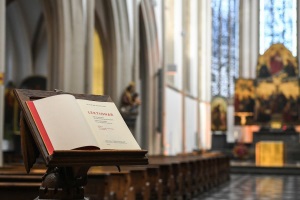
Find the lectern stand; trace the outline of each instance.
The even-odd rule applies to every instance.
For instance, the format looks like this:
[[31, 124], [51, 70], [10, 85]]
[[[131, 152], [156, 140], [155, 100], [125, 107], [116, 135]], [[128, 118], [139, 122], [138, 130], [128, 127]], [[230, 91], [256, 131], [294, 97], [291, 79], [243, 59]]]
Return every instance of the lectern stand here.
[[[14, 92], [18, 100], [21, 110], [20, 126], [22, 151], [25, 167], [28, 173], [35, 162], [37, 157], [41, 154], [48, 168], [46, 173], [43, 177], [39, 191], [39, 195], [36, 200], [64, 199], [67, 200], [86, 200], [84, 193], [84, 187], [87, 183], [87, 172], [91, 166], [103, 166], [108, 165], [112, 166], [131, 165], [148, 165], [148, 160], [146, 156], [147, 152], [146, 150], [72, 150], [56, 151], [51, 155], [49, 155], [35, 123], [26, 104], [26, 101], [39, 99], [60, 94], [67, 94], [63, 92], [16, 89]], [[88, 95], [76, 94], [72, 94], [76, 98], [97, 101], [107, 102], [111, 101], [109, 96]]]

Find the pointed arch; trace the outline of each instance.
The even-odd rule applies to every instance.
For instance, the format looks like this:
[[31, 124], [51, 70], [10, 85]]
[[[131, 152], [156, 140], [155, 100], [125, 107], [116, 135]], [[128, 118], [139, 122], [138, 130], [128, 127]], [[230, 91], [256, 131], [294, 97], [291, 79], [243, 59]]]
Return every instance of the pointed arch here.
[[118, 105], [120, 97], [126, 86], [132, 81], [137, 81], [135, 75], [137, 65], [136, 60], [137, 49], [136, 48], [136, 37], [138, 37], [136, 31], [136, 24], [134, 24], [134, 18], [136, 14], [136, 5], [137, 1], [128, 0], [124, 1], [95, 1], [96, 17], [96, 21], [99, 21], [97, 29], [99, 30], [103, 51], [105, 74], [105, 93], [111, 96]]
[[117, 91], [115, 90], [117, 82], [117, 72], [116, 68], [117, 64], [117, 54], [116, 27], [113, 14], [113, 3], [110, 1], [95, 1], [96, 21], [96, 29], [99, 33], [101, 40], [101, 45], [103, 48], [104, 66], [104, 75], [105, 79], [104, 88], [104, 93], [110, 95], [113, 99], [117, 99], [118, 97]]

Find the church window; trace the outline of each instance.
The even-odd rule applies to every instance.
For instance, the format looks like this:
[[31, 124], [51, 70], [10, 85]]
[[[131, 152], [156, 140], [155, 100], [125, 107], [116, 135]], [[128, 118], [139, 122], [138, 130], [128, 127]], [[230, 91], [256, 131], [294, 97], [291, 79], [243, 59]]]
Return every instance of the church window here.
[[212, 12], [212, 65], [211, 69], [212, 79], [212, 86], [211, 91], [213, 96], [221, 95], [221, 96], [229, 98], [233, 96], [234, 90], [234, 82], [238, 75], [239, 51], [239, 0], [211, 0]]
[[260, 34], [259, 38], [260, 40], [260, 52], [261, 56], [272, 44], [281, 43], [285, 45], [293, 54], [295, 57], [297, 54], [297, 0], [260, 0]]

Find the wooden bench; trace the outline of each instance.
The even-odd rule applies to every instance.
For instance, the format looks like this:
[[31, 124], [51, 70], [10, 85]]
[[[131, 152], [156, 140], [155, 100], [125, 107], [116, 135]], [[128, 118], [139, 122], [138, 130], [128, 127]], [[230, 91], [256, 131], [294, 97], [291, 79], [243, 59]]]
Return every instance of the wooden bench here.
[[[141, 199], [161, 200], [168, 199], [190, 199], [229, 180], [229, 158], [221, 154], [206, 154], [202, 155], [189, 155], [167, 156], [149, 156], [149, 165], [145, 166], [121, 166], [121, 172], [118, 171], [117, 167], [112, 166], [98, 167], [93, 167], [89, 169], [87, 185], [85, 187], [85, 194], [90, 200], [99, 199], [105, 199], [112, 200], [125, 198], [130, 200]], [[21, 199], [33, 199], [38, 196], [38, 190], [42, 177], [45, 172], [45, 167], [38, 166], [32, 169], [31, 173], [27, 175], [23, 166], [16, 166], [9, 168], [4, 168], [0, 169], [0, 188], [1, 198], [14, 200]], [[14, 191], [21, 191], [22, 195], [18, 192]]]
[[32, 170], [36, 172], [32, 174], [27, 174], [25, 169], [24, 166], [20, 165], [16, 165], [14, 166], [4, 167], [0, 168], [0, 189], [1, 199], [10, 200], [20, 200], [18, 199], [27, 200], [32, 200], [37, 197], [38, 192], [44, 170]]

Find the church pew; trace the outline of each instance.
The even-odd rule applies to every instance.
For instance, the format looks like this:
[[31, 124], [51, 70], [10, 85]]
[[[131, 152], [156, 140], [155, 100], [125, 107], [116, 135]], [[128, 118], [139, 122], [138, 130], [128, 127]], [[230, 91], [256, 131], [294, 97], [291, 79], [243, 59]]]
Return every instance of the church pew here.
[[[178, 156], [157, 156], [149, 157], [150, 164], [151, 162], [160, 165], [170, 163], [172, 168], [172, 174], [174, 181], [174, 194], [177, 198], [188, 199], [197, 194], [198, 189], [197, 186], [199, 178], [198, 177], [198, 171], [195, 156], [185, 156], [180, 155]], [[172, 179], [172, 177], [168, 177], [170, 178], [164, 178], [167, 179]]]
[[184, 177], [182, 171], [182, 165], [181, 167], [180, 162], [175, 162], [173, 163], [172, 164], [173, 171], [175, 186], [175, 195], [178, 199], [179, 197], [183, 198], [184, 194], [184, 189], [185, 191], [184, 184]]
[[204, 165], [204, 160], [199, 158], [196, 159], [197, 175], [197, 181], [196, 179], [197, 184], [196, 185], [198, 193], [203, 193], [205, 190], [205, 176], [204, 172], [205, 174]]
[[[121, 172], [115, 167], [93, 167], [89, 170], [87, 186], [85, 188], [85, 194], [90, 200], [97, 199], [154, 199], [189, 199], [226, 181], [229, 180], [229, 158], [220, 154], [207, 154], [203, 155], [190, 155], [168, 156], [149, 156], [149, 165], [145, 166], [121, 166]], [[33, 169], [30, 174], [26, 174], [25, 169], [16, 168], [9, 169], [0, 169], [0, 193], [8, 199], [21, 199], [9, 189], [11, 187], [23, 191], [27, 195], [23, 199], [32, 199], [38, 196], [38, 189], [40, 185], [42, 176], [45, 172], [45, 169]]]
[[[100, 198], [115, 199], [119, 199], [123, 197], [129, 199], [151, 199], [151, 195], [155, 197], [155, 199], [159, 199], [159, 195], [157, 193], [157, 185], [156, 181], [158, 181], [158, 176], [152, 173], [159, 168], [156, 166], [149, 167], [141, 166], [134, 166], [136, 167], [128, 166], [121, 166], [121, 172], [118, 172], [115, 167], [100, 167], [92, 168], [89, 173], [89, 179], [94, 176], [94, 182], [99, 175], [107, 174], [107, 178], [101, 182], [105, 182], [105, 191], [103, 192], [104, 196], [98, 196], [98, 200]], [[92, 192], [88, 185], [87, 185], [86, 189], [87, 193]], [[157, 176], [154, 178], [152, 177]], [[148, 179], [151, 178], [151, 180]]]
[[25, 171], [19, 171], [12, 168], [7, 169], [0, 168], [0, 189], [1, 199], [10, 200], [30, 200], [35, 199], [38, 195], [39, 187], [41, 183], [42, 178], [42, 174], [26, 174]]
[[166, 198], [174, 198], [179, 199], [184, 198], [186, 188], [185, 187], [185, 181], [186, 177], [183, 174], [183, 167], [182, 167], [179, 159], [175, 156], [150, 156], [149, 158], [149, 162], [156, 165], [160, 166], [160, 173], [164, 174], [160, 176], [163, 182], [163, 197]]
[[[160, 165], [165, 165], [171, 162], [173, 174], [172, 175], [174, 178], [175, 189], [174, 193], [176, 197], [180, 197], [184, 199], [186, 198], [190, 198], [204, 191], [204, 186], [206, 186], [206, 190], [210, 189], [213, 185], [216, 178], [215, 172], [215, 168], [211, 169], [207, 167], [209, 163], [208, 161], [212, 156], [214, 161], [217, 157], [217, 155], [213, 155], [202, 157], [204, 156], [186, 154], [188, 155], [168, 156], [149, 156], [149, 163], [154, 163]], [[171, 177], [164, 179], [173, 179]]]
[[[179, 165], [179, 169], [180, 171], [176, 173], [180, 173], [182, 178], [181, 180], [183, 189], [183, 196], [191, 196], [193, 192], [193, 185], [192, 187], [193, 180], [193, 176], [196, 176], [196, 172], [194, 168], [192, 166], [192, 161], [193, 161], [192, 157], [191, 157], [184, 155], [179, 155], [175, 156], [167, 156], [169, 157], [169, 161], [173, 163], [178, 163]], [[175, 176], [176, 176], [175, 172], [174, 175]]]
[[148, 179], [147, 173], [146, 169], [132, 169], [129, 174], [130, 176], [130, 187], [134, 192], [134, 199], [150, 199], [150, 184], [147, 179]]
[[229, 158], [219, 153], [208, 153], [204, 154], [196, 155], [192, 154], [188, 154], [177, 156], [176, 157], [181, 159], [181, 162], [187, 162], [187, 166], [184, 168], [189, 170], [192, 175], [190, 180], [191, 184], [190, 192], [192, 196], [194, 196], [200, 193], [208, 190], [218, 185], [223, 182], [228, 180], [229, 176]]
[[131, 185], [134, 189], [136, 195], [141, 197], [141, 195], [139, 195], [139, 194], [141, 190], [143, 195], [142, 195], [142, 199], [151, 199], [156, 200], [163, 199], [163, 182], [161, 178], [161, 174], [160, 167], [157, 165], [150, 164], [146, 166], [140, 166], [136, 167], [128, 166], [121, 167], [121, 170], [129, 170], [132, 178]]
[[163, 199], [174, 199], [175, 193], [175, 184], [176, 186], [172, 164], [172, 160], [167, 156], [149, 156], [149, 164], [155, 165], [159, 166], [160, 174], [160, 178], [162, 181], [162, 193]]
[[190, 177], [189, 171], [185, 162], [184, 161], [183, 163], [181, 158], [177, 156], [153, 156], [149, 157], [149, 163], [154, 163], [160, 166], [160, 171], [165, 175], [161, 176], [161, 177], [163, 181], [163, 196], [164, 198], [177, 199], [186, 199], [186, 198], [191, 196], [190, 192], [191, 188], [190, 181]]
[[220, 183], [223, 183], [229, 180], [230, 178], [229, 173], [230, 175], [230, 166], [229, 162], [230, 164], [229, 157], [227, 156], [224, 156], [220, 157], [219, 161], [219, 165], [220, 167], [218, 176], [220, 177], [219, 180], [220, 178]]
[[[227, 156], [221, 155], [217, 155], [219, 156], [211, 157], [204, 157], [204, 162], [207, 166], [203, 168], [208, 169], [207, 174], [209, 176], [205, 177], [210, 181], [208, 181], [210, 185], [209, 187], [213, 187], [218, 185], [228, 180], [229, 176], [229, 159]], [[209, 167], [209, 168], [207, 167], [208, 165]]]
[[192, 175], [190, 167], [188, 160], [183, 160], [182, 158], [178, 158], [178, 162], [180, 162], [180, 169], [182, 174], [183, 180], [182, 178], [183, 186], [183, 193], [182, 195], [184, 199], [190, 199], [192, 195]]
[[104, 199], [118, 200], [125, 199], [134, 199], [135, 196], [134, 189], [133, 187], [130, 187], [130, 177], [128, 172], [121, 172], [119, 173], [110, 173], [108, 177], [108, 185], [107, 185]]
[[184, 189], [183, 193], [184, 199], [189, 199], [197, 194], [198, 194], [198, 190], [199, 178], [198, 170], [196, 161], [191, 157], [189, 156], [181, 156], [179, 157], [180, 161], [180, 164], [182, 176], [184, 177], [183, 181], [184, 185]]
[[190, 177], [188, 181], [188, 183], [190, 186], [190, 196], [195, 196], [199, 194], [200, 194], [199, 184], [200, 182], [200, 178], [198, 162], [199, 158], [198, 160], [197, 157], [193, 156], [189, 156], [186, 161], [188, 166], [189, 171], [189, 175]]
[[130, 185], [133, 189], [135, 194], [135, 199], [147, 199], [156, 200], [163, 199], [162, 192], [163, 194], [163, 189], [162, 180], [160, 174], [160, 170], [159, 166], [155, 165], [146, 165], [148, 166], [143, 166], [135, 167], [129, 166], [121, 167], [121, 170], [128, 170], [130, 173], [131, 181]]
[[162, 200], [163, 198], [163, 182], [161, 178], [160, 173], [161, 173], [159, 167], [155, 165], [150, 165], [146, 168], [147, 172], [147, 182], [149, 183], [150, 191], [150, 199], [153, 200]]
[[[116, 200], [126, 198], [133, 199], [134, 193], [133, 188], [130, 188], [130, 178], [128, 170], [122, 170], [120, 173], [117, 168], [109, 166], [102, 167], [93, 167], [89, 170], [88, 175], [88, 183], [85, 187], [85, 191], [86, 196], [92, 199], [101, 199]], [[95, 191], [99, 191], [98, 193]], [[95, 187], [96, 184], [96, 189]]]
[[213, 188], [215, 185], [215, 179], [217, 178], [215, 175], [215, 161], [213, 160], [217, 159], [217, 155], [213, 156], [203, 156], [202, 159], [202, 167], [203, 171], [202, 174], [203, 188], [204, 192], [209, 190]]
[[109, 194], [107, 190], [106, 189], [108, 185], [108, 178], [109, 174], [107, 173], [102, 173], [104, 174], [90, 175], [88, 177], [88, 181], [86, 186], [85, 187], [85, 196], [89, 198], [89, 200], [95, 200], [103, 198], [103, 200], [105, 196], [109, 196]]

